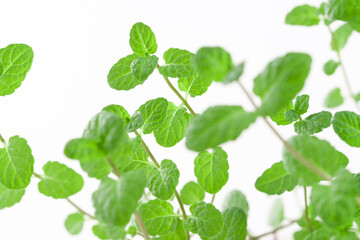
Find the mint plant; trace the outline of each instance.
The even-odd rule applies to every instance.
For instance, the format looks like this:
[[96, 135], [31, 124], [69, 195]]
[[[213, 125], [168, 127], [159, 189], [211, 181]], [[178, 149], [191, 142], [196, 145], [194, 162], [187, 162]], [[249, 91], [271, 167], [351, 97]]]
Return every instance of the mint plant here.
[[[38, 179], [38, 191], [48, 197], [67, 200], [74, 208], [74, 212], [67, 217], [64, 224], [69, 233], [75, 235], [81, 232], [84, 224], [92, 224], [92, 232], [100, 239], [126, 239], [136, 237], [163, 240], [186, 240], [197, 238], [212, 240], [249, 239], [260, 239], [296, 223], [300, 229], [294, 233], [294, 239], [359, 239], [360, 175], [346, 169], [349, 159], [326, 140], [315, 135], [331, 126], [340, 139], [353, 147], [360, 147], [360, 115], [351, 111], [308, 113], [311, 97], [300, 93], [311, 70], [312, 57], [305, 53], [292, 52], [276, 58], [267, 64], [255, 78], [252, 93], [245, 88], [241, 79], [246, 63], [234, 63], [230, 54], [222, 47], [202, 47], [195, 54], [183, 49], [171, 48], [164, 52], [161, 61], [157, 54], [157, 43], [155, 35], [149, 26], [139, 22], [133, 25], [130, 32], [130, 54], [121, 58], [111, 68], [107, 77], [109, 86], [118, 91], [128, 91], [152, 79], [156, 71], [178, 98], [179, 102], [171, 102], [164, 98], [149, 99], [130, 115], [124, 106], [113, 104], [106, 106], [91, 119], [80, 137], [76, 136], [65, 145], [64, 154], [70, 159], [78, 161], [82, 169], [88, 176], [99, 180], [99, 188], [91, 195], [95, 213], [88, 213], [69, 198], [81, 190], [85, 182], [81, 175], [62, 163], [50, 161], [44, 165], [41, 173], [34, 172], [32, 150], [24, 138], [14, 136], [6, 140], [0, 135], [3, 146], [0, 150], [0, 209], [13, 206], [20, 201], [33, 177]], [[285, 220], [285, 209], [280, 197], [270, 210], [269, 225], [273, 227], [272, 231], [255, 236], [250, 232], [253, 227], [247, 225], [250, 204], [240, 189], [235, 189], [226, 196], [220, 210], [213, 205], [215, 197], [227, 183], [229, 175], [228, 153], [220, 145], [238, 139], [243, 132], [260, 117], [284, 146], [282, 160], [273, 164], [260, 175], [254, 184], [257, 190], [268, 195], [281, 195], [300, 187], [304, 192], [304, 209], [298, 219]], [[338, 67], [342, 68], [349, 92], [357, 104], [358, 96], [353, 94], [340, 54], [351, 32], [360, 31], [360, 3], [352, 0], [329, 0], [318, 8], [307, 5], [296, 7], [286, 17], [286, 24], [309, 26], [318, 25], [322, 20], [332, 33], [332, 49], [336, 51], [338, 59], [327, 62], [324, 66], [325, 73], [331, 75]], [[13, 44], [0, 50], [0, 92], [2, 96], [13, 93], [21, 84], [32, 64], [33, 52], [27, 45]], [[199, 115], [190, 105], [187, 99], [202, 96], [213, 82], [236, 86], [248, 98], [252, 108], [235, 105], [221, 105], [210, 107]], [[173, 147], [185, 139], [186, 148], [199, 153], [194, 160], [194, 178], [183, 186], [178, 186], [181, 175], [176, 163], [170, 159], [159, 160], [142, 137], [151, 133], [160, 146], [166, 148]], [[327, 96], [326, 107], [340, 106], [343, 100], [340, 89], [335, 89]], [[284, 125], [294, 125], [294, 136], [286, 140], [276, 129]], [[330, 28], [331, 23], [339, 20], [347, 23], [333, 33]], [[211, 201], [205, 202], [205, 196], [211, 194]]]

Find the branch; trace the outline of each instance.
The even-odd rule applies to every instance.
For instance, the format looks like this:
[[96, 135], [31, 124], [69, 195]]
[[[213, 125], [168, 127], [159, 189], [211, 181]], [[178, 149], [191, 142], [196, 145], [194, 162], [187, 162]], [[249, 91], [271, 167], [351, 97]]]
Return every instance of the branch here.
[[298, 221], [299, 220], [293, 220], [289, 222], [289, 223], [279, 227], [273, 230], [262, 234], [257, 236], [250, 236], [250, 240], [256, 240], [261, 238], [275, 233], [278, 232], [278, 231], [288, 227], [292, 225]]

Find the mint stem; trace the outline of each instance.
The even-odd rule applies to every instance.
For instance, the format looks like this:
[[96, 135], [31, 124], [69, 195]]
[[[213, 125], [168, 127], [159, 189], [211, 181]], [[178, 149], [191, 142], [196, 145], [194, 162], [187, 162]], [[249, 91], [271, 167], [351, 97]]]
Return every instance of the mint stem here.
[[[160, 164], [159, 164], [150, 150], [147, 145], [143, 140], [140, 134], [136, 131], [134, 132], [139, 138], [140, 136], [141, 144], [142, 146], [149, 156], [152, 161], [156, 167], [156, 168], [160, 168]], [[179, 204], [182, 215], [184, 220], [187, 219], [186, 211], [185, 210], [184, 205], [179, 194], [177, 190], [175, 188], [175, 196]], [[189, 240], [190, 238], [190, 236], [189, 231], [186, 231], [186, 239]]]
[[342, 70], [343, 76], [347, 90], [354, 102], [356, 108], [358, 112], [360, 112], [360, 108], [359, 104], [354, 98], [355, 95], [352, 89], [352, 87], [350, 83], [348, 75], [342, 60], [341, 54], [338, 43], [335, 37], [335, 35], [331, 28], [327, 24], [327, 27], [331, 35], [334, 46], [335, 47], [338, 59], [338, 61]]
[[[280, 140], [291, 154], [300, 162], [306, 167], [324, 180], [331, 181], [332, 178], [326, 173], [321, 170], [314, 165], [312, 163], [299, 153], [289, 144], [285, 140], [280, 134], [271, 124], [265, 116], [262, 116], [262, 117], [267, 125]], [[255, 109], [257, 110], [259, 109], [252, 97], [240, 81], [237, 81], [240, 87], [247, 97], [252, 104]]]
[[304, 190], [304, 194], [305, 208], [305, 214], [306, 220], [308, 223], [309, 231], [312, 232], [313, 232], [313, 230], [309, 216], [308, 204], [307, 199], [307, 191], [306, 186], [303, 186]]
[[[168, 78], [164, 76], [163, 77], [168, 85], [171, 89], [178, 97], [187, 108], [193, 116], [196, 116], [196, 113], [195, 112], [188, 103], [186, 99], [183, 97], [182, 96], [172, 84]], [[157, 68], [161, 67], [158, 64]]]

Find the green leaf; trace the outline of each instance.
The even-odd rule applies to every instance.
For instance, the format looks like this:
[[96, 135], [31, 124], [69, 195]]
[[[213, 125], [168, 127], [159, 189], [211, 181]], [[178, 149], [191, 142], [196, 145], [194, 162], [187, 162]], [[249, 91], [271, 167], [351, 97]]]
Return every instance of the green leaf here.
[[327, 108], [334, 108], [339, 106], [343, 104], [344, 100], [343, 96], [342, 96], [340, 88], [336, 88], [331, 91], [330, 91], [325, 99], [324, 104]]
[[183, 221], [182, 222], [179, 218], [175, 231], [169, 233], [161, 236], [159, 237], [152, 238], [152, 239], [157, 240], [182, 240], [186, 239], [186, 234]]
[[[88, 172], [90, 177], [92, 169], [97, 173], [96, 177], [100, 178], [108, 175], [97, 175], [101, 169], [109, 171], [109, 159], [114, 164], [116, 168], [121, 169], [128, 165], [133, 154], [132, 147], [132, 143], [128, 135], [123, 122], [119, 116], [106, 111], [102, 111], [93, 117], [84, 131], [83, 135], [83, 139], [93, 139], [96, 143], [101, 152], [95, 155], [92, 159], [87, 159], [79, 158], [83, 170]], [[97, 157], [100, 156], [102, 151], [105, 157], [99, 158]], [[94, 166], [100, 169], [93, 169]], [[106, 171], [100, 171], [102, 172], [106, 173]]]
[[329, 111], [323, 111], [318, 113], [312, 114], [303, 120], [296, 122], [294, 125], [295, 132], [298, 134], [312, 134], [321, 132], [324, 128], [330, 127], [331, 123], [332, 115]]
[[349, 22], [350, 25], [358, 31], [360, 31], [360, 17], [359, 19], [360, 12], [359, 1], [357, 0], [329, 0], [327, 4], [327, 13], [330, 19], [333, 20], [340, 20]]
[[213, 80], [219, 82], [223, 81], [233, 67], [233, 63], [230, 54], [222, 48], [218, 47], [203, 47], [199, 49], [194, 58], [194, 62], [195, 68], [199, 71], [200, 75], [206, 79]]
[[[333, 177], [338, 170], [346, 167], [348, 163], [348, 159], [345, 155], [338, 151], [325, 140], [320, 140], [314, 136], [304, 135], [299, 135], [291, 138], [287, 141], [294, 149], [316, 167]], [[305, 185], [310, 185], [320, 181], [322, 179], [306, 167], [285, 148], [283, 154], [285, 168], [287, 169], [292, 176], [299, 179], [299, 183]]]
[[81, 159], [81, 161], [85, 162], [89, 162], [93, 160], [94, 159], [105, 157], [106, 154], [100, 148], [97, 141], [93, 139], [87, 138], [76, 138], [78, 139], [73, 139], [69, 141], [66, 145], [64, 150], [64, 154], [69, 158], [72, 159]]
[[144, 169], [146, 173], [146, 168], [152, 167], [154, 165], [148, 161], [148, 155], [147, 153], [142, 146], [141, 137], [139, 136], [134, 137], [136, 138], [131, 139], [132, 141], [134, 151], [133, 152], [133, 156], [131, 161], [128, 166], [127, 166], [121, 171], [126, 172], [133, 171], [137, 169]]
[[309, 95], [304, 94], [304, 95], [297, 96], [296, 99], [294, 110], [301, 115], [307, 112], [307, 111], [309, 107]]
[[160, 67], [159, 70], [160, 74], [161, 74], [166, 77], [178, 78], [185, 77], [189, 77], [195, 74], [195, 71], [192, 64], [192, 61], [194, 54], [186, 50], [184, 50], [176, 48], [170, 48], [164, 53], [163, 57], [165, 61], [165, 64]]
[[223, 212], [224, 226], [219, 234], [215, 236], [210, 238], [210, 240], [234, 240], [232, 239], [241, 240], [245, 240], [247, 235], [247, 216], [242, 209], [236, 207], [232, 207]]
[[138, 22], [132, 26], [132, 28], [130, 32], [130, 40], [129, 42], [133, 52], [139, 55], [149, 54], [153, 54], [155, 53], [157, 49], [157, 45], [155, 36], [150, 27], [140, 22]]
[[137, 111], [131, 116], [131, 118], [127, 126], [127, 131], [129, 132], [133, 132], [140, 128], [144, 125], [144, 117], [142, 113], [143, 112]]
[[331, 49], [335, 51], [339, 51], [344, 48], [347, 42], [353, 31], [353, 29], [349, 24], [345, 24], [341, 26], [335, 31], [331, 41]]
[[283, 162], [277, 162], [272, 165], [271, 168], [267, 169], [256, 181], [255, 186], [258, 191], [271, 195], [275, 194], [280, 195], [286, 191], [291, 191], [294, 189], [298, 182], [296, 179], [291, 176], [285, 168]]
[[356, 147], [360, 147], [360, 115], [356, 114], [356, 113], [348, 111], [341, 111], [343, 112], [339, 112], [335, 113], [333, 121], [333, 126], [334, 130], [339, 137], [344, 141], [351, 146]]
[[0, 183], [7, 188], [12, 189], [23, 189], [27, 187], [30, 183], [33, 172], [34, 159], [32, 155], [31, 149], [24, 138], [20, 138], [19, 136], [14, 136], [9, 139], [9, 143], [5, 144], [4, 148], [0, 148]]
[[132, 73], [131, 66], [134, 61], [140, 57], [136, 54], [132, 54], [120, 59], [117, 63], [112, 66], [107, 77], [108, 83], [111, 88], [118, 90], [129, 90], [134, 88], [138, 85], [139, 85], [143, 84], [145, 80], [140, 80], [135, 77]]
[[39, 192], [47, 196], [52, 197], [56, 199], [61, 198], [66, 198], [70, 196], [75, 194], [81, 190], [84, 184], [84, 181], [81, 175], [80, 175], [70, 168], [65, 165], [58, 162], [52, 162], [48, 161], [43, 167], [44, 175], [41, 180], [38, 184]]
[[198, 183], [191, 181], [184, 185], [180, 192], [181, 199], [185, 205], [190, 205], [196, 202], [201, 201], [203, 200], [205, 196], [205, 192], [204, 191]]
[[197, 202], [190, 206], [190, 211], [192, 215], [188, 217], [185, 221], [185, 228], [194, 233], [199, 234], [201, 238], [206, 238], [214, 236], [220, 232], [224, 225], [223, 221], [223, 217], [220, 211], [216, 209], [213, 205], [203, 202]]
[[177, 185], [179, 181], [180, 173], [175, 163], [170, 160], [166, 159], [162, 161], [159, 169], [154, 166], [148, 178], [147, 186], [152, 194], [159, 199], [166, 200], [170, 199], [173, 195]]
[[93, 232], [98, 238], [103, 239], [121, 240], [125, 240], [126, 232], [124, 228], [124, 226], [115, 226], [107, 225], [103, 223], [99, 223], [99, 224], [93, 226], [92, 229]]
[[246, 197], [241, 191], [237, 190], [233, 190], [227, 194], [224, 201], [222, 205], [222, 211], [225, 211], [234, 207], [239, 208], [247, 215], [248, 215], [249, 207]]
[[150, 100], [148, 101], [144, 104], [140, 106], [140, 107], [137, 111], [141, 112], [143, 116], [144, 121], [144, 125], [142, 126], [143, 132], [144, 134], [148, 134], [157, 129], [161, 126], [163, 122], [166, 117], [166, 113], [168, 108], [168, 101], [164, 98], [155, 98], [157, 99]]
[[122, 119], [125, 124], [128, 124], [130, 120], [130, 116], [126, 109], [122, 106], [120, 105], [112, 104], [103, 108], [102, 111], [107, 111], [117, 115]]
[[192, 117], [187, 111], [186, 108], [180, 106], [180, 107], [175, 106], [172, 102], [169, 102], [167, 109], [166, 116], [164, 120], [161, 124], [158, 129], [154, 131], [154, 135], [158, 144], [164, 147], [171, 147], [175, 145], [183, 139], [185, 135], [186, 130]]
[[11, 207], [17, 203], [21, 201], [22, 198], [25, 193], [25, 191], [24, 189], [18, 190], [9, 189], [0, 184], [0, 209], [6, 208], [7, 207]]
[[83, 215], [79, 213], [74, 213], [69, 215], [65, 221], [65, 227], [66, 229], [70, 234], [75, 235], [79, 234], [82, 230], [84, 223], [85, 220]]
[[162, 200], [156, 199], [140, 205], [139, 210], [141, 217], [150, 236], [162, 235], [171, 232], [175, 231], [175, 229], [178, 223], [178, 216], [174, 212], [173, 206], [169, 203]]
[[353, 96], [353, 97], [356, 102], [359, 102], [360, 100], [360, 93], [358, 93]]
[[318, 14], [318, 8], [306, 4], [304, 5], [298, 6], [294, 8], [291, 12], [287, 14], [286, 18], [285, 23], [290, 25], [294, 25], [311, 26], [318, 25], [320, 21], [320, 18]]
[[260, 113], [267, 115], [272, 115], [276, 113], [293, 99], [303, 87], [306, 79], [310, 71], [311, 63], [312, 59], [309, 55], [301, 53], [289, 53], [282, 57], [278, 58], [269, 63], [263, 71], [254, 80], [254, 93], [261, 98], [262, 104], [260, 108]]
[[292, 123], [292, 121], [288, 121], [290, 120], [286, 118], [286, 113], [291, 110], [293, 110], [294, 106], [293, 102], [291, 100], [286, 106], [281, 108], [276, 114], [270, 115], [271, 120], [275, 122], [278, 125], [287, 125]]
[[354, 178], [352, 174], [345, 170], [342, 170], [337, 173], [336, 178], [332, 181], [330, 186], [314, 185], [311, 196], [311, 203], [314, 204], [317, 213], [327, 226], [334, 229], [340, 229], [352, 226], [355, 211], [357, 207], [356, 198], [355, 200], [356, 192], [356, 186]]
[[198, 182], [203, 189], [207, 192], [213, 194], [217, 193], [224, 186], [228, 180], [229, 176], [228, 172], [229, 166], [227, 159], [228, 155], [221, 147], [214, 147], [212, 154], [207, 151], [200, 152], [195, 159], [195, 165], [194, 172]]
[[134, 77], [137, 79], [141, 81], [144, 81], [148, 79], [148, 78], [153, 72], [156, 68], [158, 63], [158, 58], [155, 56], [143, 56], [145, 57], [141, 57], [133, 61], [131, 65], [131, 71]]
[[241, 76], [243, 73], [245, 65], [245, 62], [243, 62], [232, 68], [225, 77], [223, 81], [224, 84], [228, 84], [234, 82], [234, 81], [238, 81]]
[[240, 106], [215, 106], [207, 109], [202, 115], [195, 117], [188, 127], [186, 134], [186, 146], [190, 149], [196, 151], [202, 151], [219, 145], [230, 140], [234, 140], [247, 128], [255, 121], [258, 115], [257, 113], [247, 112]]
[[143, 171], [139, 170], [123, 174], [120, 179], [116, 181], [109, 178], [104, 178], [98, 190], [93, 194], [92, 198], [94, 207], [96, 210], [95, 214], [98, 219], [109, 225], [122, 226], [126, 225], [137, 208], [137, 203], [143, 195], [143, 192], [146, 185], [146, 178]]
[[291, 123], [300, 119], [301, 117], [299, 113], [293, 109], [290, 110], [285, 112], [285, 119], [286, 121]]
[[20, 86], [22, 82], [25, 78], [31, 67], [34, 55], [33, 51], [28, 45], [22, 44], [11, 44], [6, 47], [0, 49], [0, 96], [10, 95]]
[[280, 227], [284, 219], [284, 205], [281, 199], [277, 199], [273, 204], [271, 208], [268, 221], [269, 225], [273, 227], [273, 228], [277, 228]]
[[191, 96], [192, 97], [200, 96], [201, 95], [205, 93], [212, 82], [211, 80], [204, 78], [198, 75], [194, 75], [189, 77], [179, 78], [178, 82], [178, 86], [180, 90], [185, 92]]
[[336, 70], [340, 64], [340, 63], [333, 60], [330, 60], [324, 64], [323, 71], [326, 73], [324, 74], [330, 75], [334, 74]]

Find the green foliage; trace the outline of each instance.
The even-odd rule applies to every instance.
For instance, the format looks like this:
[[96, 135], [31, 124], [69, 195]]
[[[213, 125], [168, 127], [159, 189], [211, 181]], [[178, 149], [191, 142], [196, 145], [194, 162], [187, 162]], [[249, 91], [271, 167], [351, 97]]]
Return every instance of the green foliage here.
[[22, 44], [11, 44], [4, 48], [0, 48], [0, 96], [10, 95], [19, 87], [25, 78], [31, 67], [33, 61], [34, 55], [33, 50], [28, 45]]
[[243, 73], [245, 66], [245, 62], [239, 64], [238, 65], [233, 67], [228, 73], [223, 80], [224, 85], [225, 84], [228, 84], [233, 82], [239, 80], [239, 79]]
[[156, 68], [158, 63], [158, 58], [155, 56], [143, 56], [145, 57], [141, 57], [133, 61], [131, 65], [131, 72], [135, 78], [141, 81], [145, 81], [153, 72]]
[[57, 162], [47, 162], [43, 167], [44, 175], [38, 185], [39, 191], [44, 195], [52, 197], [56, 199], [61, 198], [66, 198], [80, 191], [84, 185], [84, 181], [82, 177], [72, 169], [68, 167], [64, 164]]
[[121, 169], [128, 165], [131, 160], [133, 153], [133, 145], [128, 135], [121, 117], [108, 111], [102, 111], [93, 117], [84, 131], [82, 138], [74, 139], [67, 143], [64, 151], [66, 156], [72, 159], [79, 159], [82, 169], [87, 172], [90, 177], [102, 178], [106, 176], [111, 172], [112, 168], [109, 163], [109, 159], [116, 166], [114, 167]]
[[181, 200], [182, 198], [183, 203], [187, 205], [191, 205], [196, 202], [201, 201], [203, 200], [205, 196], [205, 192], [204, 191], [198, 183], [191, 181], [186, 184], [183, 187], [180, 192]]
[[281, 199], [277, 199], [273, 204], [271, 208], [268, 220], [269, 225], [273, 227], [273, 228], [277, 228], [280, 227], [284, 219], [284, 205]]
[[309, 99], [310, 99], [309, 95], [304, 95], [306, 94], [298, 96], [297, 95], [294, 110], [296, 112], [300, 115], [306, 113], [309, 107]]
[[219, 82], [223, 81], [233, 67], [233, 63], [230, 54], [222, 48], [218, 47], [204, 47], [199, 49], [194, 58], [194, 62], [195, 68], [200, 74], [203, 78], [213, 80]]
[[240, 106], [215, 106], [207, 109], [202, 115], [198, 116], [192, 121], [187, 130], [186, 137], [186, 145], [190, 150], [201, 151], [218, 146], [218, 145], [230, 140], [234, 140], [240, 135], [242, 131], [249, 127], [257, 118], [257, 113], [247, 112]]
[[96, 210], [95, 214], [97, 218], [107, 224], [117, 226], [122, 226], [126, 225], [129, 221], [133, 213], [137, 207], [137, 203], [140, 199], [143, 194], [144, 189], [146, 185], [146, 179], [143, 171], [138, 170], [124, 174], [118, 181], [108, 178], [104, 178], [101, 182], [100, 186], [97, 191], [93, 194], [92, 198], [94, 207]]
[[[342, 153], [338, 151], [325, 140], [321, 140], [313, 136], [303, 135], [299, 135], [291, 138], [287, 141], [294, 149], [316, 167], [331, 176], [334, 176], [338, 170], [346, 167], [348, 163], [348, 158]], [[320, 177], [301, 163], [290, 153], [288, 149], [284, 149], [283, 155], [284, 161], [284, 165], [291, 175], [298, 179], [300, 184], [307, 185], [311, 185], [320, 181], [321, 179]]]
[[192, 232], [200, 235], [200, 237], [205, 238], [212, 237], [218, 234], [222, 229], [224, 224], [222, 215], [220, 211], [215, 208], [212, 204], [205, 203], [200, 201], [190, 206], [190, 211], [192, 215], [185, 220], [185, 228]]
[[229, 169], [229, 165], [227, 160], [228, 154], [220, 147], [215, 147], [212, 153], [205, 151], [199, 153], [195, 160], [195, 165], [194, 172], [198, 182], [203, 189], [207, 192], [213, 194], [217, 193], [226, 183], [229, 177], [228, 171]]
[[129, 41], [131, 48], [135, 54], [141, 55], [148, 54], [153, 54], [155, 53], [157, 49], [157, 45], [155, 36], [150, 27], [140, 22], [138, 22], [132, 26], [130, 33], [130, 39]]
[[235, 207], [230, 207], [232, 208], [229, 208], [223, 212], [223, 217], [224, 225], [220, 233], [215, 236], [210, 238], [210, 240], [231, 240], [229, 239], [245, 240], [247, 235], [247, 217], [243, 210], [239, 208]]
[[129, 90], [134, 88], [138, 85], [139, 85], [143, 84], [145, 80], [141, 80], [136, 78], [133, 74], [132, 71], [131, 66], [133, 62], [134, 61], [140, 57], [136, 54], [132, 54], [120, 59], [116, 64], [114, 64], [109, 73], [107, 77], [109, 86], [114, 89], [119, 90]]
[[327, 13], [330, 19], [346, 21], [347, 22], [354, 28], [358, 31], [360, 31], [360, 20], [359, 16], [360, 14], [360, 10], [359, 6], [360, 4], [358, 0], [329, 0], [327, 4]]
[[175, 231], [176, 227], [178, 223], [178, 216], [174, 213], [173, 206], [169, 203], [163, 200], [155, 199], [143, 204], [139, 207], [139, 211], [143, 220], [149, 235], [153, 236], [167, 234], [167, 233]]
[[295, 132], [298, 134], [312, 134], [321, 132], [324, 128], [330, 127], [331, 123], [332, 116], [331, 112], [323, 111], [318, 113], [312, 114], [307, 117], [303, 120], [296, 122], [294, 125]]
[[283, 57], [279, 57], [268, 64], [262, 72], [254, 80], [254, 93], [261, 98], [262, 102], [260, 109], [261, 114], [270, 115], [275, 114], [288, 104], [303, 87], [306, 79], [310, 71], [311, 59], [309, 55], [301, 53], [288, 53]]
[[4, 144], [4, 148], [0, 148], [0, 183], [7, 188], [12, 189], [22, 189], [26, 188], [29, 184], [33, 173], [34, 158], [33, 158], [31, 149], [24, 138], [20, 138], [19, 136], [14, 136], [9, 139], [9, 142]]
[[[48, 162], [43, 167], [43, 174], [33, 173], [34, 159], [26, 140], [17, 136], [11, 137], [7, 143], [0, 134], [3, 146], [0, 150], [0, 209], [10, 207], [20, 202], [32, 177], [38, 178], [39, 191], [47, 196], [66, 199], [77, 211], [66, 218], [65, 227], [71, 235], [79, 234], [89, 218], [95, 222], [92, 228], [94, 235], [101, 239], [124, 240], [141, 236], [145, 239], [164, 240], [190, 240], [197, 237], [206, 240], [232, 240], [259, 239], [289, 225], [283, 223], [285, 214], [283, 202], [278, 198], [271, 209], [268, 221], [273, 230], [268, 233], [255, 236], [248, 234], [247, 218], [249, 214], [249, 204], [244, 193], [238, 190], [232, 190], [226, 195], [222, 204], [222, 214], [212, 203], [222, 196], [216, 197], [229, 179], [228, 155], [220, 145], [237, 138], [260, 116], [265, 119], [267, 124], [284, 145], [283, 160], [275, 163], [256, 180], [254, 188], [268, 195], [281, 195], [286, 191], [290, 192], [298, 185], [305, 187], [305, 208], [301, 217], [297, 219], [289, 219], [289, 224], [297, 222], [301, 229], [293, 235], [295, 240], [313, 240], [317, 239], [350, 240], [359, 238], [354, 231], [353, 222], [360, 224], [360, 173], [352, 173], [345, 169], [349, 161], [345, 155], [337, 150], [328, 142], [309, 135], [318, 133], [332, 124], [336, 134], [350, 146], [360, 147], [360, 114], [348, 111], [337, 112], [332, 120], [332, 113], [320, 110], [303, 118], [309, 107], [310, 95], [299, 95], [309, 74], [312, 60], [307, 53], [289, 53], [268, 63], [262, 72], [255, 77], [253, 92], [261, 99], [253, 99], [240, 80], [245, 68], [245, 62], [236, 65], [227, 51], [220, 47], [202, 47], [195, 54], [179, 48], [170, 48], [163, 54], [164, 64], [160, 66], [155, 35], [149, 26], [139, 22], [132, 26], [129, 42], [132, 52], [115, 63], [110, 70], [107, 78], [109, 86], [117, 90], [130, 90], [148, 80], [156, 68], [179, 100], [173, 103], [161, 96], [147, 101], [131, 114], [121, 105], [112, 104], [105, 107], [91, 119], [80, 137], [71, 140], [65, 145], [64, 153], [68, 158], [78, 160], [82, 169], [100, 185], [92, 196], [95, 213], [88, 213], [68, 198], [80, 191], [85, 183], [82, 176], [61, 162]], [[327, 75], [332, 75], [340, 65], [344, 74], [348, 91], [355, 102], [360, 100], [360, 94], [354, 95], [349, 83], [340, 51], [344, 48], [350, 36], [360, 30], [360, 0], [327, 0], [318, 8], [307, 5], [297, 6], [286, 17], [286, 24], [308, 26], [318, 25], [322, 19], [332, 36], [331, 46], [339, 59], [328, 61], [322, 68]], [[0, 96], [11, 94], [20, 86], [32, 64], [33, 54], [31, 48], [23, 44], [13, 44], [0, 50]], [[254, 106], [254, 112], [244, 110], [241, 106], [233, 105], [211, 106], [201, 114], [196, 114], [187, 101], [188, 97], [204, 95], [213, 81], [229, 84], [236, 81]], [[159, 166], [157, 153], [144, 142], [151, 138], [155, 138], [159, 152], [162, 147], [173, 147], [185, 138], [185, 147], [198, 152], [194, 162], [194, 174], [197, 181], [186, 182], [178, 195], [181, 166], [168, 159], [163, 160]], [[268, 116], [278, 125], [294, 124], [296, 135], [285, 141], [268, 120]], [[329, 108], [340, 106], [344, 101], [339, 87], [330, 92], [325, 101], [325, 106]], [[306, 189], [311, 189], [310, 205], [308, 205]], [[262, 151], [262, 144], [257, 144], [254, 151]], [[182, 94], [172, 85], [175, 80]], [[333, 25], [340, 26], [334, 33], [331, 29]], [[261, 106], [256, 106], [257, 100], [261, 100]], [[152, 132], [154, 136], [143, 136]], [[235, 168], [232, 172], [240, 174]]]
[[285, 192], [286, 191], [291, 191], [294, 189], [298, 182], [296, 178], [292, 177], [289, 173], [285, 168], [283, 163], [282, 161], [280, 162], [275, 163], [270, 167], [272, 168], [267, 169], [256, 181], [255, 185], [256, 189], [267, 194], [272, 195], [276, 194], [279, 195]]
[[356, 147], [360, 147], [360, 115], [357, 114], [353, 112], [347, 111], [343, 111], [341, 112], [337, 112], [334, 116], [333, 122], [333, 126], [334, 130], [339, 137], [344, 141], [351, 146]]
[[320, 21], [320, 18], [318, 14], [318, 9], [315, 7], [305, 4], [307, 5], [302, 5], [294, 8], [291, 12], [287, 14], [286, 18], [285, 23], [291, 25], [298, 25], [309, 26], [318, 25]]
[[340, 88], [336, 88], [331, 91], [330, 91], [324, 101], [324, 105], [328, 108], [334, 108], [339, 106], [343, 104], [344, 100], [343, 96], [342, 96]]
[[357, 207], [356, 198], [355, 200], [356, 192], [356, 187], [354, 177], [347, 170], [342, 170], [337, 173], [336, 178], [332, 181], [330, 186], [319, 185], [315, 185], [312, 192], [311, 199], [311, 203], [314, 204], [317, 213], [327, 226], [334, 229], [342, 229], [351, 226], [354, 217], [354, 213]]
[[225, 211], [231, 208], [235, 207], [240, 209], [247, 215], [248, 215], [249, 207], [249, 205], [245, 195], [240, 191], [238, 190], [233, 190], [227, 194], [224, 201], [222, 205], [222, 210]]
[[173, 161], [166, 159], [161, 162], [160, 168], [157, 168], [154, 166], [149, 174], [148, 179], [147, 186], [152, 194], [156, 197], [163, 200], [167, 200], [171, 198], [179, 181], [180, 173], [176, 165]]
[[21, 201], [22, 198], [25, 193], [25, 190], [23, 189], [17, 190], [9, 189], [4, 186], [0, 184], [0, 209], [11, 207], [17, 203]]
[[168, 101], [164, 98], [155, 98], [157, 99], [150, 100], [145, 103], [146, 104], [141, 105], [139, 109], [138, 110], [143, 118], [143, 121], [142, 130], [144, 134], [148, 134], [155, 130], [159, 128], [165, 119], [168, 106]]
[[207, 78], [203, 78], [197, 74], [189, 77], [187, 77], [179, 78], [178, 82], [178, 86], [180, 90], [185, 92], [191, 96], [192, 97], [200, 96], [201, 95], [205, 93], [212, 82], [212, 80]]
[[70, 234], [75, 235], [79, 234], [82, 231], [84, 223], [85, 220], [83, 215], [79, 213], [72, 213], [74, 214], [70, 214], [66, 219], [64, 224], [66, 229]]
[[166, 147], [171, 147], [175, 145], [183, 139], [185, 135], [185, 132], [192, 117], [183, 106], [176, 106], [171, 102], [169, 102], [164, 120], [158, 128], [154, 131], [154, 135], [157, 143], [161, 146]]
[[333, 60], [330, 60], [324, 64], [323, 71], [326, 73], [324, 74], [330, 75], [334, 74], [336, 70], [340, 64], [340, 63]]
[[166, 77], [171, 77], [175, 78], [188, 77], [192, 76], [195, 72], [194, 68], [192, 64], [192, 61], [194, 54], [186, 50], [182, 50], [177, 48], [170, 48], [165, 52], [163, 57], [165, 61], [165, 64], [160, 67], [159, 70], [160, 74], [161, 74]]
[[335, 51], [339, 51], [344, 48], [347, 42], [353, 31], [353, 29], [349, 24], [345, 24], [341, 26], [335, 31], [331, 41], [331, 49]]

